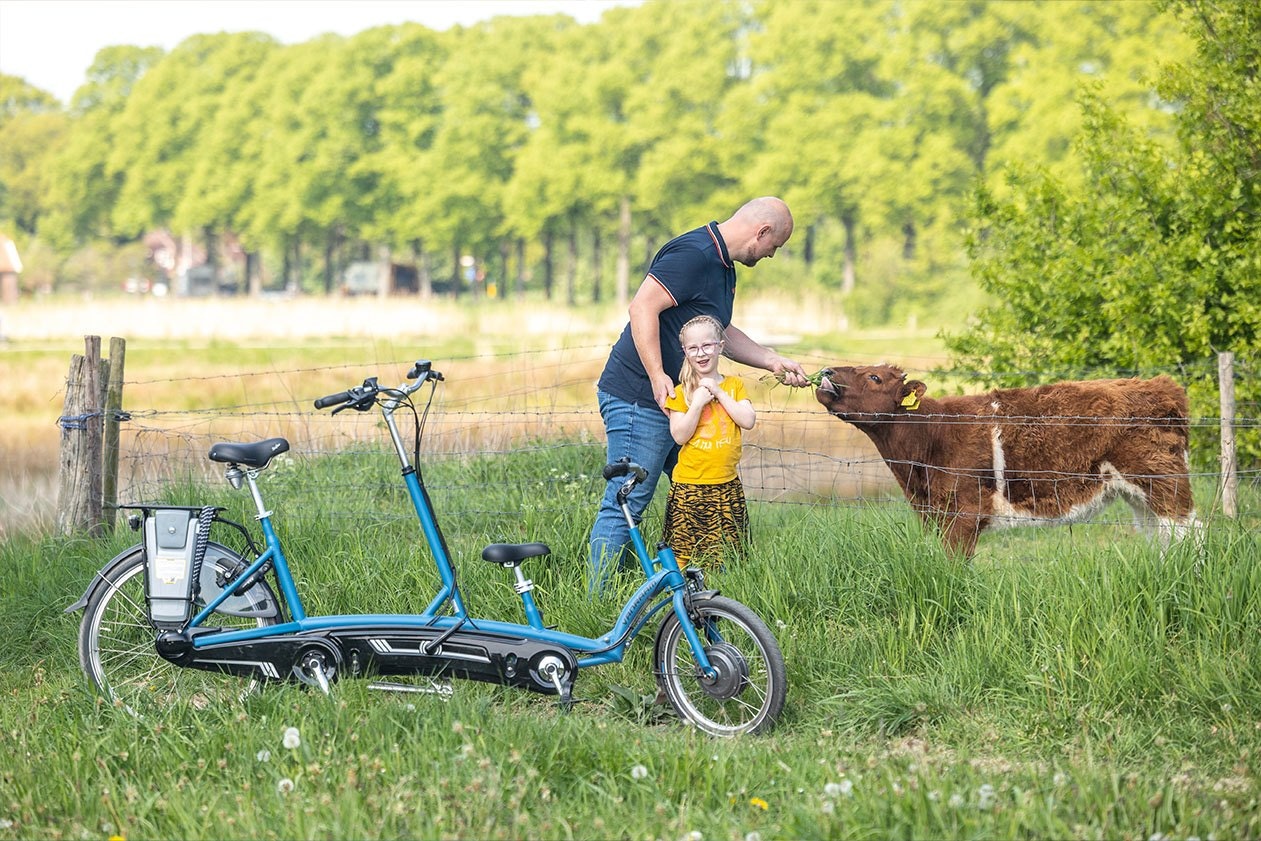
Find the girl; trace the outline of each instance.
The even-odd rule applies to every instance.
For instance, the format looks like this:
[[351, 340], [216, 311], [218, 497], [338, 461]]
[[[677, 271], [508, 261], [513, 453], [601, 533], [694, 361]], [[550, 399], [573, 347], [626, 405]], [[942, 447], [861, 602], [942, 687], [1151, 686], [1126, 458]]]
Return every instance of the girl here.
[[721, 322], [710, 316], [697, 316], [683, 325], [679, 335], [685, 359], [680, 374], [680, 383], [666, 403], [672, 437], [681, 446], [666, 504], [663, 540], [673, 547], [681, 567], [691, 562], [703, 568], [720, 567], [725, 547], [741, 552], [748, 540], [749, 526], [745, 497], [737, 472], [742, 447], [741, 430], [753, 428], [756, 413], [740, 379], [718, 374], [718, 361], [726, 342]]

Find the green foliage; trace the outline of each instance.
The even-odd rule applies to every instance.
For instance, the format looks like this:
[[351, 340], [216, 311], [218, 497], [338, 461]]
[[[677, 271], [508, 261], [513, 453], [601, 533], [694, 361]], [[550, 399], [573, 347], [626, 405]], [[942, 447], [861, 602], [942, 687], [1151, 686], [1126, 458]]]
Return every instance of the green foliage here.
[[[1029, 382], [1062, 371], [1147, 371], [1181, 366], [1196, 398], [1205, 395], [1216, 370], [1214, 354], [1227, 349], [1247, 358], [1261, 350], [1261, 190], [1255, 167], [1261, 145], [1261, 94], [1254, 81], [1261, 40], [1261, 16], [1251, 6], [1182, 3], [1198, 46], [1198, 59], [1186, 67], [1170, 69], [1161, 90], [1182, 108], [1177, 117], [1180, 143], [1174, 145], [1148, 136], [1089, 91], [1082, 96], [1081, 187], [1066, 183], [1042, 170], [1011, 168], [1007, 199], [983, 187], [978, 192], [968, 247], [978, 281], [993, 300], [971, 328], [947, 339], [960, 364], [991, 371], [997, 383]], [[1240, 449], [1250, 459], [1261, 457], [1261, 441], [1247, 436]], [[1256, 383], [1239, 382], [1240, 400], [1256, 400]], [[1192, 413], [1214, 416], [1217, 406], [1198, 398]]]
[[[936, 314], [943, 322], [969, 307], [971, 296], [960, 279], [961, 227], [974, 181], [1002, 193], [1000, 165], [1017, 160], [1058, 173], [1075, 170], [1070, 140], [1079, 122], [1072, 95], [1082, 80], [1096, 80], [1103, 97], [1145, 131], [1166, 133], [1171, 115], [1142, 72], [1157, 57], [1175, 61], [1189, 54], [1188, 37], [1152, 3], [1062, 2], [873, 3], [650, 0], [582, 26], [563, 15], [503, 18], [438, 33], [411, 23], [283, 46], [258, 33], [196, 35], [170, 51], [122, 46], [101, 51], [66, 113], [37, 91], [21, 89], [4, 97], [12, 162], [0, 157], [0, 214], [65, 255], [99, 238], [133, 239], [152, 228], [169, 228], [180, 241], [237, 243], [250, 258], [251, 291], [277, 286], [328, 293], [340, 287], [339, 271], [352, 259], [389, 259], [427, 266], [436, 282], [450, 281], [466, 253], [506, 290], [547, 286], [563, 271], [567, 304], [596, 299], [614, 271], [620, 290], [636, 282], [650, 255], [671, 235], [726, 214], [752, 195], [783, 194], [795, 211], [799, 230], [774, 272], [746, 273], [752, 283], [786, 289], [817, 282], [847, 295], [855, 324]], [[800, 233], [811, 227], [841, 229], [805, 254]]]

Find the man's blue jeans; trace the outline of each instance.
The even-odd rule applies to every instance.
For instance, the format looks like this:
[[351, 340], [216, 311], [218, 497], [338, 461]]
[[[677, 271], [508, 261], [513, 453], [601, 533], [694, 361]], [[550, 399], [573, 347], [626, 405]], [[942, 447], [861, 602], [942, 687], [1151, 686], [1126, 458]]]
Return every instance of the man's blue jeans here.
[[[628, 402], [602, 391], [597, 391], [600, 412], [606, 429], [608, 464], [626, 456], [647, 470], [647, 479], [635, 488], [628, 501], [634, 522], [638, 524], [651, 501], [659, 478], [677, 459], [677, 446], [672, 438], [667, 415], [655, 404], [645, 407]], [[616, 502], [616, 492], [624, 482], [624, 477], [608, 481], [590, 537], [589, 595], [600, 595], [617, 569], [636, 562], [628, 556], [629, 528], [624, 515]]]

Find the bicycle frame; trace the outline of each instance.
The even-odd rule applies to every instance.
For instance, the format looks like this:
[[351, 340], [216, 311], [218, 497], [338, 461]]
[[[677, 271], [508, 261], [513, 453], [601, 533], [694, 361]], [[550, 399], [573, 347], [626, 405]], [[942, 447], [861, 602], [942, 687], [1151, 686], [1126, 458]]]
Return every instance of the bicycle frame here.
[[[472, 633], [536, 643], [543, 647], [535, 652], [562, 648], [572, 653], [577, 670], [621, 661], [630, 643], [653, 617], [669, 605], [680, 621], [698, 667], [707, 677], [714, 674], [706, 649], [689, 616], [692, 591], [670, 548], [662, 543], [655, 558], [650, 556], [642, 534], [621, 497], [635, 552], [646, 579], [624, 605], [611, 629], [599, 637], [585, 637], [547, 628], [532, 593], [532, 583], [524, 578], [518, 556], [500, 565], [513, 569], [526, 617], [526, 624], [474, 617], [467, 611], [452, 561], [427, 492], [405, 449], [394, 415], [403, 401], [428, 381], [442, 379], [424, 363], [417, 363], [415, 379], [394, 390], [381, 390], [391, 396], [379, 405], [402, 469], [402, 476], [442, 585], [421, 614], [355, 614], [308, 616], [280, 542], [256, 481], [261, 468], [244, 469], [229, 463], [228, 478], [238, 488], [243, 478], [251, 494], [264, 539], [264, 550], [236, 579], [238, 586], [226, 586], [178, 631], [159, 636], [159, 650], [175, 663], [192, 665], [198, 650], [232, 648], [248, 650], [247, 644], [296, 639], [313, 640], [332, 633], [439, 632], [417, 643], [415, 657], [443, 657], [444, 644]], [[196, 632], [228, 597], [270, 565], [290, 620], [275, 625], [200, 634]], [[567, 699], [574, 677], [561, 661], [541, 669], [558, 694]], [[371, 644], [379, 649], [391, 648], [394, 643], [374, 637]], [[318, 685], [328, 689], [323, 674], [316, 675]], [[628, 492], [636, 480], [631, 478], [623, 488]], [[416, 639], [408, 637], [400, 645], [410, 646]]]

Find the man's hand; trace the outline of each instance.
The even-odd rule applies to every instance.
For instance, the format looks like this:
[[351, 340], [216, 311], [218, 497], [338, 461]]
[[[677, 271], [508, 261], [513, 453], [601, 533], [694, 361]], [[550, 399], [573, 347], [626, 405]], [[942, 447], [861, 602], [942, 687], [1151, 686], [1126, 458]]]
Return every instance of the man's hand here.
[[662, 372], [649, 375], [652, 383], [654, 397], [660, 409], [664, 412], [666, 411], [665, 406], [666, 402], [673, 393], [675, 388], [673, 381], [670, 376]]
[[809, 385], [808, 376], [802, 368], [799, 363], [778, 355], [773, 355], [768, 361], [767, 369], [779, 379], [786, 384], [793, 387], [805, 387]]

